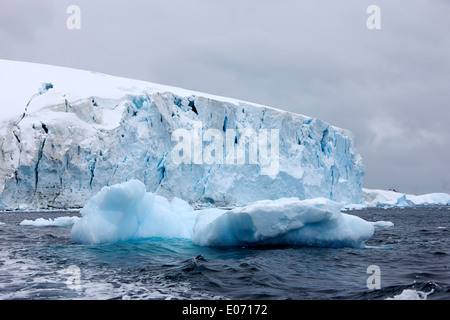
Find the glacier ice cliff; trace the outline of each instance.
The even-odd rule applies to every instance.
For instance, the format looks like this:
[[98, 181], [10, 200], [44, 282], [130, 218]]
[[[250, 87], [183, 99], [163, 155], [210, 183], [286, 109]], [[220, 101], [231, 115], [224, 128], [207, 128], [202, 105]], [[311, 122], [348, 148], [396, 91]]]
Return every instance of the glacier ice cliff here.
[[[0, 132], [0, 209], [80, 208], [103, 187], [135, 179], [142, 181], [148, 191], [169, 199], [177, 197], [196, 207], [206, 206], [221, 207], [246, 205], [255, 201], [294, 197], [301, 200], [319, 197], [347, 203], [362, 203], [362, 179], [365, 171], [350, 132], [313, 118], [247, 102], [134, 80], [85, 71], [38, 64], [0, 60], [0, 108], [2, 112]], [[261, 133], [265, 130], [278, 130], [278, 169], [274, 175], [262, 174], [262, 166], [247, 161], [243, 164], [231, 164], [224, 161], [180, 163], [174, 160], [174, 148], [179, 141], [174, 139], [174, 133], [183, 128], [191, 133], [200, 124], [202, 132], [222, 132], [225, 138], [232, 131], [234, 141], [227, 140], [227, 146], [243, 145], [250, 149], [250, 143], [244, 145], [246, 129]], [[214, 141], [202, 138], [200, 147], [205, 148]], [[224, 157], [229, 150], [223, 150]]]

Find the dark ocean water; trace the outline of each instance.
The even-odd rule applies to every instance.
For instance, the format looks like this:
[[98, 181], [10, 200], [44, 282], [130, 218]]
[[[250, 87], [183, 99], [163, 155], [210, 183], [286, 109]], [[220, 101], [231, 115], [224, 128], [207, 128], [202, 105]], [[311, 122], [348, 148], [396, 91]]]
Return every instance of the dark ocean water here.
[[[73, 212], [4, 212], [0, 215], [0, 256], [0, 300], [13, 299], [239, 299], [343, 299], [348, 300], [371, 299], [386, 299], [402, 294], [402, 298], [450, 299], [450, 207], [437, 207], [392, 208], [388, 209], [376, 208], [347, 212], [361, 217], [368, 221], [390, 221], [394, 223], [393, 227], [376, 229], [374, 236], [367, 243], [367, 247], [362, 249], [348, 248], [260, 247], [209, 248], [194, 246], [189, 240], [173, 239], [149, 239], [144, 241], [97, 245], [80, 245], [71, 243], [70, 236], [71, 227], [36, 227], [19, 225], [21, 220], [79, 215]], [[367, 272], [368, 266], [376, 265], [380, 271], [379, 277], [380, 289], [368, 289], [367, 280], [373, 275]]]

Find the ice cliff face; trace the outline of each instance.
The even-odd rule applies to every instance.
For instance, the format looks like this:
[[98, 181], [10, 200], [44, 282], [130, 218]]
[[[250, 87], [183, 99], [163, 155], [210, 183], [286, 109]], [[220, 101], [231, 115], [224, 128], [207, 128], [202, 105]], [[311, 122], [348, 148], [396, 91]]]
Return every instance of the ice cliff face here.
[[[103, 187], [137, 178], [146, 185], [147, 191], [170, 198], [178, 197], [194, 205], [233, 206], [247, 204], [257, 200], [296, 197], [300, 199], [323, 197], [342, 202], [362, 203], [361, 191], [364, 168], [349, 133], [320, 120], [246, 102], [138, 81], [89, 72], [50, 66], [0, 60], [0, 108], [2, 112], [0, 134], [0, 209], [33, 208], [80, 208]], [[269, 155], [274, 169], [270, 174], [264, 172], [263, 152]], [[239, 159], [239, 146], [247, 149], [246, 157]], [[230, 154], [236, 157], [233, 162], [227, 161]], [[186, 148], [179, 153], [182, 142]], [[267, 140], [267, 150], [261, 149]], [[254, 150], [256, 161], [251, 161]], [[255, 133], [250, 137], [245, 134], [249, 132]], [[251, 137], [256, 137], [255, 143], [251, 142]], [[186, 145], [193, 145], [188, 151]]]

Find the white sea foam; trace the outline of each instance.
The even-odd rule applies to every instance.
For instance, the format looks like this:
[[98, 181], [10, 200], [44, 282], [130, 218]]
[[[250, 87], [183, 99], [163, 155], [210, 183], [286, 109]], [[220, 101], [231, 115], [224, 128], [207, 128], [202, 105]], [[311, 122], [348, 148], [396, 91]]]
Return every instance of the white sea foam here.
[[431, 289], [431, 291], [427, 293], [427, 292], [420, 291], [412, 289], [404, 289], [403, 292], [391, 298], [387, 298], [386, 300], [426, 300], [428, 296], [434, 292], [434, 289]]

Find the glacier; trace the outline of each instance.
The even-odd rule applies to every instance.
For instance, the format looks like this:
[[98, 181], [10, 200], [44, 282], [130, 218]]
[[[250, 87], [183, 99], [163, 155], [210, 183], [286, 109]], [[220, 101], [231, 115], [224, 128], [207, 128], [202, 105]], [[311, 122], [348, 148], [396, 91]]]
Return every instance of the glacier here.
[[[0, 210], [51, 209], [81, 208], [105, 186], [110, 186], [136, 179], [143, 182], [148, 192], [171, 200], [175, 198], [182, 199], [195, 208], [244, 206], [260, 200], [274, 200], [293, 197], [303, 200], [319, 197], [346, 203], [363, 203], [362, 182], [365, 171], [361, 157], [355, 148], [351, 133], [320, 120], [270, 107], [230, 98], [216, 96], [173, 87], [86, 71], [24, 62], [0, 60], [0, 109], [2, 113], [0, 131]], [[227, 139], [224, 143], [223, 157], [230, 151], [224, 148], [246, 146], [246, 132], [276, 132], [278, 139], [269, 143], [272, 149], [277, 144], [277, 171], [270, 175], [264, 174], [262, 165], [248, 160], [238, 164], [202, 158], [182, 163], [175, 161], [173, 151], [179, 142], [173, 135], [183, 129], [190, 133], [194, 142], [198, 126], [204, 134], [200, 139], [200, 147], [206, 150], [215, 140], [205, 133], [222, 133]], [[249, 159], [252, 150], [248, 141]]]
[[407, 207], [418, 206], [441, 205], [445, 206], [450, 204], [450, 195], [446, 193], [431, 193], [419, 195], [408, 194], [390, 190], [372, 189], [362, 188], [362, 194], [364, 199], [364, 203], [363, 207]]
[[302, 200], [291, 198], [257, 201], [246, 206], [231, 209], [208, 208], [195, 210], [185, 201], [175, 198], [170, 202], [163, 197], [147, 192], [144, 184], [138, 180], [131, 180], [124, 183], [102, 188], [81, 210], [81, 219], [74, 219], [70, 237], [74, 243], [92, 244], [145, 239], [156, 237], [161, 238], [182, 238], [191, 239], [194, 244], [202, 246], [244, 246], [267, 245], [286, 245], [328, 247], [363, 247], [365, 241], [373, 235], [375, 226], [386, 225], [386, 222], [370, 223], [358, 217], [340, 212], [342, 204], [325, 198]]

